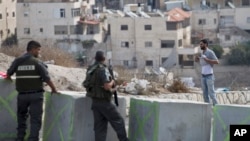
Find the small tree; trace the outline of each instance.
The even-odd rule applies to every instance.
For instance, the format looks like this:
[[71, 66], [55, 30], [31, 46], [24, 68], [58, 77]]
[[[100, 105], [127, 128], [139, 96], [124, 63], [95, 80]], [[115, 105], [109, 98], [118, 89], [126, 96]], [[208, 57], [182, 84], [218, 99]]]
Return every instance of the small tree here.
[[90, 51], [94, 45], [96, 42], [97, 44], [96, 40], [84, 40], [86, 41], [82, 41], [82, 45], [84, 50], [86, 50], [81, 54], [82, 58], [83, 56], [85, 57], [80, 59], [82, 60], [77, 59], [83, 64], [88, 62], [88, 55]]
[[227, 61], [229, 65], [250, 65], [250, 41], [243, 43], [237, 45], [231, 49], [230, 53], [227, 57]]
[[82, 45], [84, 49], [88, 49], [92, 47], [93, 47], [94, 43], [98, 43], [94, 40], [84, 40], [86, 41], [82, 41]]
[[219, 58], [221, 58], [223, 54], [224, 50], [223, 49], [220, 45], [213, 45], [212, 47], [211, 45], [211, 49], [215, 52], [215, 55]]
[[10, 36], [3, 41], [2, 44], [4, 46], [10, 46], [18, 44], [17, 43], [17, 35], [15, 34], [11, 34], [11, 36]]

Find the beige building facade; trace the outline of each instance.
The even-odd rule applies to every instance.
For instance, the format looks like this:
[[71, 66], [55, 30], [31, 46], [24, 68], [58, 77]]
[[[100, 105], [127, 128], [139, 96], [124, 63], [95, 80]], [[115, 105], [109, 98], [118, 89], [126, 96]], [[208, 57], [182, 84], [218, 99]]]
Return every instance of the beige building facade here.
[[33, 0], [20, 0], [17, 4], [17, 22], [17, 34], [18, 40], [20, 44], [26, 44], [29, 40], [34, 39], [39, 41], [46, 45], [52, 45], [59, 42], [65, 42], [70, 45], [80, 41], [87, 40], [95, 40], [98, 42], [102, 42], [102, 36], [101, 23], [99, 20], [98, 14], [94, 15], [90, 5], [94, 5], [94, 1], [70, 0], [43, 0], [39, 1]]
[[214, 1], [210, 0], [206, 0], [206, 7], [204, 8], [203, 0], [197, 0], [201, 3], [194, 3], [190, 6], [193, 8], [192, 13], [192, 39], [193, 43], [198, 43], [201, 38], [206, 38], [210, 40], [212, 44], [219, 44], [224, 47], [229, 47], [234, 45], [240, 42], [245, 42], [243, 41], [249, 40], [250, 26], [250, 17], [248, 13], [250, 12], [250, 1], [243, 0], [241, 1], [236, 1], [232, 0], [230, 5], [225, 4], [229, 2], [225, 0]]
[[0, 47], [4, 40], [12, 35], [15, 35], [16, 31], [16, 0], [0, 0]]
[[107, 20], [110, 31], [111, 42], [110, 49], [112, 53], [112, 64], [118, 66], [122, 66], [130, 68], [138, 68], [151, 67], [155, 68], [160, 67], [170, 68], [176, 66], [180, 67], [187, 66], [193, 66], [193, 55], [197, 52], [197, 48], [193, 47], [190, 43], [191, 35], [191, 27], [189, 22], [189, 18], [186, 19], [187, 23], [183, 25], [183, 20], [173, 21], [177, 19], [175, 19], [166, 13], [163, 16], [156, 13], [146, 13], [149, 17], [137, 16], [139, 17], [123, 16], [125, 17], [119, 16], [109, 15]]

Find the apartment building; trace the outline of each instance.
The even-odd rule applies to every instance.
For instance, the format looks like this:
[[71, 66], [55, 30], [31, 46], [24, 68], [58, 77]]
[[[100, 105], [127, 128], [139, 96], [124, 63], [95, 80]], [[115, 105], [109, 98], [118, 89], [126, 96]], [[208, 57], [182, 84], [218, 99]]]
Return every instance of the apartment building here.
[[249, 0], [193, 0], [193, 3], [190, 3], [192, 8], [192, 24], [193, 30], [192, 35], [193, 43], [197, 43], [201, 38], [206, 38], [210, 39], [212, 43], [218, 44], [218, 43], [224, 47], [232, 46], [240, 42], [243, 42], [250, 39], [248, 33], [250, 33], [250, 17], [248, 13], [250, 12], [250, 5]]
[[133, 67], [141, 68], [148, 67], [161, 67], [170, 68], [175, 66], [186, 67], [193, 67], [193, 56], [198, 50], [190, 44], [191, 33], [190, 18], [190, 12], [185, 12], [179, 8], [174, 9], [166, 13], [156, 12], [147, 13], [142, 11], [141, 12], [139, 7], [136, 11], [127, 11], [123, 12], [119, 11], [115, 14], [114, 13], [109, 15], [107, 20], [111, 39], [112, 63], [114, 65], [118, 65], [130, 68]]
[[2, 43], [6, 38], [7, 38], [11, 36], [16, 34], [16, 4], [16, 0], [0, 0], [0, 47]]
[[18, 0], [17, 7], [17, 35], [19, 43], [23, 43], [26, 44], [30, 39], [34, 39], [40, 41], [44, 44], [51, 45], [58, 43], [63, 44], [63, 42], [69, 43], [63, 46], [68, 46], [74, 44], [74, 42], [78, 42], [81, 47], [80, 41], [85, 40], [91, 40], [93, 39], [99, 42], [103, 41], [102, 40], [102, 32], [97, 11], [92, 9], [94, 4], [94, 0], [89, 1], [83, 0]]

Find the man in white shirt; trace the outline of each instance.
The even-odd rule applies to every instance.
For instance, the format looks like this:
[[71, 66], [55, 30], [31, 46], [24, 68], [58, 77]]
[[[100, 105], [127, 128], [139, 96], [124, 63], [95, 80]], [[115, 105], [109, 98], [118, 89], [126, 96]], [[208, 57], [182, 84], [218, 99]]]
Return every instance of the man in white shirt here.
[[215, 64], [219, 64], [218, 58], [217, 58], [215, 54], [212, 50], [208, 48], [208, 41], [204, 39], [203, 38], [200, 42], [200, 48], [202, 51], [202, 52], [201, 56], [196, 56], [195, 59], [196, 62], [200, 62], [202, 71], [201, 72], [202, 77], [201, 80], [203, 93], [204, 101], [210, 104], [209, 97], [212, 99], [213, 105], [217, 104], [218, 102], [216, 98], [214, 87], [214, 83], [213, 66]]

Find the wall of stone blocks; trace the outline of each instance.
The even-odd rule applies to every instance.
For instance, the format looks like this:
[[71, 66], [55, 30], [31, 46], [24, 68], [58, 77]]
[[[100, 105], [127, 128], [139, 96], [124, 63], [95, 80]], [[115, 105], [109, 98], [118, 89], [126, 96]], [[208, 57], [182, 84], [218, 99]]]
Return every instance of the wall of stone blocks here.
[[0, 80], [0, 121], [0, 141], [13, 141], [16, 136], [17, 114], [16, 116], [16, 99], [17, 93], [15, 90], [15, 88], [14, 83], [1, 79]]

